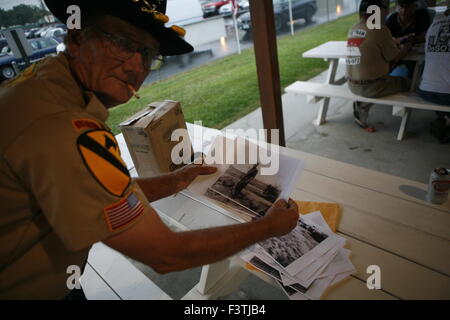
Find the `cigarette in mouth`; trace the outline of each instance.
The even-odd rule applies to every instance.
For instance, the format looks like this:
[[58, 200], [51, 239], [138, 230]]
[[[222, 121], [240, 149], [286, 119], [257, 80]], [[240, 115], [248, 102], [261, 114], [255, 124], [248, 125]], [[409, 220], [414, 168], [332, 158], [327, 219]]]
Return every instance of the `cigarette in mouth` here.
[[128, 84], [128, 87], [130, 91], [131, 91], [133, 95], [136, 99], [140, 99], [140, 97], [136, 90], [135, 89], [132, 85]]

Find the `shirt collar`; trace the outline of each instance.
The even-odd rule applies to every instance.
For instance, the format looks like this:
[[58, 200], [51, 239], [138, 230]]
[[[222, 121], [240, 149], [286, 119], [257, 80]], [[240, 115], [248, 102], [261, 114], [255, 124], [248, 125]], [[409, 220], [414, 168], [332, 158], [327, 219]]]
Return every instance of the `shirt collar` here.
[[83, 105], [80, 105], [80, 108], [102, 121], [105, 122], [109, 115], [109, 111], [105, 106], [98, 98], [95, 93], [82, 87], [81, 83], [77, 79], [73, 73], [71, 72], [69, 64], [68, 59], [65, 53], [60, 53], [57, 57], [67, 70], [73, 80], [77, 85], [78, 91], [82, 96], [84, 101]]

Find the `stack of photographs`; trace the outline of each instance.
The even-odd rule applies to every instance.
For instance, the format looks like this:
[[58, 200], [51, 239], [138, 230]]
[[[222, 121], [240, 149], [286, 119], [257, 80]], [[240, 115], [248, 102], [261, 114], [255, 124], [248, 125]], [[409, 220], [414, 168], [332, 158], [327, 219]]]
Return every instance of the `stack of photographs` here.
[[[227, 215], [241, 222], [250, 221], [263, 217], [278, 199], [288, 200], [297, 184], [305, 163], [302, 160], [264, 148], [246, 139], [238, 138], [230, 139], [223, 136], [217, 136], [205, 159], [205, 163], [215, 165], [218, 169], [215, 174], [197, 177], [188, 189], [187, 195], [196, 200], [214, 208], [220, 207], [220, 212], [225, 211]], [[344, 248], [345, 239], [333, 233], [324, 220], [320, 212], [314, 212], [300, 217], [295, 229], [287, 235], [276, 238], [271, 238], [256, 245], [242, 253], [241, 258], [247, 262], [276, 280], [290, 299], [319, 299], [327, 288], [353, 273], [355, 269], [349, 259], [350, 252]], [[247, 162], [237, 161], [242, 154], [235, 151], [240, 148], [245, 151], [245, 160], [254, 159]]]
[[345, 239], [333, 233], [319, 211], [300, 217], [296, 228], [290, 233], [281, 237], [268, 239], [243, 252], [241, 258], [262, 272], [275, 279], [290, 299], [320, 299], [326, 289], [352, 274], [355, 269], [349, 258], [350, 251], [344, 248]]

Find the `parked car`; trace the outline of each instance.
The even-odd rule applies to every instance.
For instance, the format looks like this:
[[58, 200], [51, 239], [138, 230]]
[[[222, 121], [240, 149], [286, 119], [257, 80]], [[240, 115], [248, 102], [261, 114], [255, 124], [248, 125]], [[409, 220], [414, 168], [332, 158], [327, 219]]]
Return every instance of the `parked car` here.
[[[16, 74], [16, 69], [14, 68], [14, 64], [16, 65], [17, 69], [22, 70], [25, 66], [25, 61], [22, 59], [18, 59], [13, 56], [11, 51], [9, 47], [5, 46], [0, 53], [0, 81], [13, 78]], [[28, 40], [33, 50], [33, 54], [29, 58], [30, 62], [33, 63], [42, 59], [46, 56], [50, 54], [56, 54], [57, 50], [56, 49], [59, 43], [56, 39], [52, 38], [40, 38]]]
[[44, 37], [47, 38], [60, 37], [65, 35], [67, 33], [61, 28], [51, 28], [53, 29], [49, 29], [44, 33]]
[[[223, 17], [228, 17], [232, 15], [232, 4], [231, 2], [229, 3], [224, 5], [220, 7], [219, 12]], [[238, 3], [238, 10], [237, 15], [239, 15], [245, 12], [249, 11], [249, 2], [247, 1], [241, 1], [239, 2]]]
[[[311, 23], [313, 15], [317, 12], [317, 5], [316, 0], [292, 0], [292, 11], [293, 19], [296, 20], [302, 18], [306, 20], [306, 23]], [[290, 19], [289, 14], [289, 0], [273, 0], [275, 20], [275, 29], [278, 31], [286, 27]], [[242, 15], [238, 18], [238, 28], [245, 31], [249, 31], [251, 28], [251, 18], [249, 12]]]
[[30, 39], [35, 38], [35, 36], [36, 32], [41, 28], [33, 28], [29, 30], [28, 33], [25, 33], [26, 37]]
[[7, 42], [5, 38], [0, 38], [0, 52], [1, 52], [3, 48], [7, 46]]
[[52, 29], [48, 29], [43, 35], [43, 37], [48, 38], [54, 38], [58, 40], [58, 42], [62, 42], [67, 33], [68, 32], [61, 28], [50, 28]]
[[219, 14], [219, 11], [220, 7], [231, 2], [231, 0], [212, 0], [204, 2], [201, 5], [203, 13], [203, 17], [205, 18], [211, 16]]

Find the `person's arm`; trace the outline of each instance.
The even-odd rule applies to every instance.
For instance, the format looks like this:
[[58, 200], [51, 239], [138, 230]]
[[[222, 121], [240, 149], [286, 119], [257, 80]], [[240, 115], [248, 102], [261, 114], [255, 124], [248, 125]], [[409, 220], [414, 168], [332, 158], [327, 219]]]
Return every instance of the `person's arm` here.
[[426, 32], [423, 32], [417, 35], [413, 38], [413, 42], [414, 44], [418, 43], [422, 43], [426, 41], [425, 40]]
[[145, 178], [136, 178], [135, 180], [144, 193], [150, 203], [151, 202], [156, 201], [176, 193], [186, 188], [197, 176], [211, 174], [217, 171], [217, 168], [211, 166], [201, 165], [189, 165], [170, 173], [158, 176]]
[[413, 43], [412, 41], [409, 41], [402, 44], [399, 46], [400, 50], [398, 53], [390, 63], [391, 67], [394, 66], [403, 58], [408, 54], [411, 48]]
[[171, 231], [161, 220], [153, 208], [149, 207], [145, 215], [137, 224], [123, 232], [102, 241], [107, 245], [120, 252], [151, 267], [156, 271], [163, 274], [169, 272], [178, 271], [212, 263], [222, 260], [240, 251], [253, 244], [275, 236], [280, 236], [290, 232], [296, 225], [299, 217], [297, 205], [291, 200], [287, 203], [281, 199], [273, 205], [264, 217], [252, 222], [213, 228], [182, 232]]

